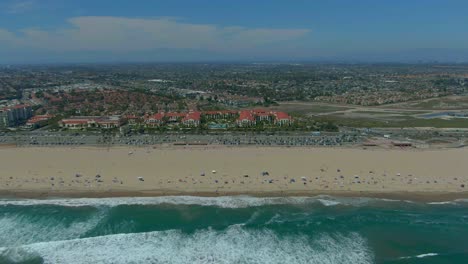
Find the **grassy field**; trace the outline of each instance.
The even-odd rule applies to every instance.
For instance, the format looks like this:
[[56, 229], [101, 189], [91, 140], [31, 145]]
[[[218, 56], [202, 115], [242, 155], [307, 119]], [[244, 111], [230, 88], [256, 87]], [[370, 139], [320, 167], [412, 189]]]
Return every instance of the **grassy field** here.
[[409, 116], [419, 114], [424, 114], [429, 112], [427, 111], [413, 111], [409, 112], [397, 111], [353, 111], [352, 113], [360, 114], [364, 114], [381, 115], [396, 115]]
[[[323, 104], [294, 102], [284, 103], [270, 108], [271, 110], [284, 111], [290, 113], [293, 117], [307, 116], [315, 121], [328, 122], [332, 122], [340, 126], [359, 127], [387, 127], [392, 128], [415, 127], [455, 128], [468, 128], [468, 119], [456, 118], [448, 120], [435, 118], [433, 119], [425, 119], [416, 117], [415, 115], [424, 114], [434, 111], [434, 107], [447, 104], [455, 104], [457, 107], [466, 104], [468, 110], [468, 96], [464, 97], [453, 97], [439, 98], [417, 102], [412, 102], [410, 107], [400, 105], [398, 109], [394, 104], [385, 109], [380, 109], [383, 107], [365, 107], [348, 105], [344, 106], [338, 105], [327, 105]], [[418, 111], [406, 111], [402, 109], [413, 109]], [[339, 111], [353, 110], [343, 113]], [[394, 110], [389, 107], [395, 107]]]
[[447, 128], [468, 128], [468, 119], [456, 118], [448, 120], [440, 119], [423, 119], [415, 118], [410, 116], [406, 116], [394, 118], [384, 118], [380, 119], [372, 118], [352, 118], [342, 115], [330, 115], [326, 116], [321, 116], [318, 121], [328, 121], [333, 122], [338, 125], [344, 126], [357, 127], [390, 127], [394, 128], [411, 127], [424, 127]]
[[412, 118], [408, 118], [408, 120], [397, 122], [398, 126], [401, 127], [425, 127], [448, 128], [468, 128], [468, 119], [458, 118], [454, 118], [449, 120], [441, 119], [426, 119]]
[[392, 105], [392, 107], [412, 109], [438, 110], [450, 109], [454, 110], [461, 109], [468, 109], [468, 96], [450, 96], [448, 97], [444, 97], [425, 100], [417, 102], [410, 102]]
[[275, 106], [268, 109], [279, 111], [283, 111], [285, 112], [306, 115], [324, 113], [328, 113], [332, 112], [348, 110], [348, 109], [352, 109], [352, 107], [347, 107], [322, 105], [316, 104], [286, 103], [288, 104], [280, 104], [279, 106]]

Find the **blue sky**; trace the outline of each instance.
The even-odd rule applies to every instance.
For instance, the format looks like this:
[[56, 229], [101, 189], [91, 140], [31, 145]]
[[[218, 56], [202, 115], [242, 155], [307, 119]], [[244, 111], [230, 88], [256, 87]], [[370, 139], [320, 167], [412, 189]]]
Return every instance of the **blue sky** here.
[[203, 0], [140, 1], [120, 0], [0, 0], [0, 63], [150, 61], [228, 61], [232, 60], [295, 61], [315, 60], [382, 61], [414, 61], [421, 60], [468, 61], [468, 1], [456, 0], [335, 0], [319, 1], [291, 0], [287, 1]]

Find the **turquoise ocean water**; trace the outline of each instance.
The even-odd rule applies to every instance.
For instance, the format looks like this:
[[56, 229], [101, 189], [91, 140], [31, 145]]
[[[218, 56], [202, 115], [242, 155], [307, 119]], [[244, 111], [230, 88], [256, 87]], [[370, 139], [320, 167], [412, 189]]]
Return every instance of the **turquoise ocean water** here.
[[239, 263], [433, 263], [468, 263], [468, 200], [458, 200], [442, 203], [429, 203], [363, 198], [341, 198], [328, 196], [284, 198], [223, 197], [211, 198], [178, 196], [148, 198], [60, 199], [36, 200], [0, 200], [0, 263]]

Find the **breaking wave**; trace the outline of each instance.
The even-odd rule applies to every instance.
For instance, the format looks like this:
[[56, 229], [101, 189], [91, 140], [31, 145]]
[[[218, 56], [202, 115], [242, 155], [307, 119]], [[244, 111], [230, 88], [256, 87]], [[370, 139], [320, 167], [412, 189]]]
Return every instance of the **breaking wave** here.
[[232, 226], [222, 232], [210, 229], [201, 230], [191, 234], [187, 234], [174, 230], [127, 234], [118, 234], [98, 237], [61, 241], [37, 243], [12, 249], [0, 248], [0, 257], [28, 261], [40, 258], [45, 263], [318, 263], [322, 264], [335, 263], [353, 263], [362, 264], [373, 263], [373, 256], [367, 244], [366, 240], [356, 233], [351, 233], [347, 235], [321, 235], [311, 240], [305, 236], [281, 237], [269, 230], [255, 230], [245, 229], [239, 226]]
[[224, 208], [242, 208], [273, 205], [302, 205], [318, 203], [324, 206], [335, 206], [339, 205], [350, 206], [362, 206], [385, 203], [389, 204], [398, 202], [403, 203], [413, 203], [408, 201], [361, 197], [354, 197], [350, 198], [344, 197], [336, 197], [323, 195], [312, 197], [261, 197], [239, 196], [206, 197], [188, 196], [172, 196], [150, 197], [133, 197], [111, 198], [93, 198], [33, 199], [8, 200], [6, 199], [0, 200], [0, 206], [10, 205], [19, 206], [51, 205], [73, 207], [89, 206], [102, 207], [113, 207], [123, 205], [158, 205], [162, 204], [179, 205], [189, 205], [214, 206]]
[[[0, 199], [0, 263], [184, 263], [372, 263], [390, 259], [398, 262], [417, 261], [422, 258], [436, 259], [445, 258], [451, 260], [466, 259], [464, 244], [468, 235], [467, 225], [468, 221], [467, 200], [455, 200], [450, 202], [420, 203], [407, 201], [369, 198], [348, 198], [328, 196], [304, 197], [277, 197], [263, 198], [243, 196], [217, 197], [165, 196], [166, 197], [55, 199], [34, 200], [30, 199], [14, 200]], [[439, 252], [416, 255], [420, 249], [396, 249], [401, 253], [385, 255], [386, 251], [378, 251], [381, 241], [397, 241], [401, 239], [419, 239], [428, 243], [427, 252]], [[451, 252], [447, 252], [428, 237], [429, 233], [445, 239], [450, 246]]]

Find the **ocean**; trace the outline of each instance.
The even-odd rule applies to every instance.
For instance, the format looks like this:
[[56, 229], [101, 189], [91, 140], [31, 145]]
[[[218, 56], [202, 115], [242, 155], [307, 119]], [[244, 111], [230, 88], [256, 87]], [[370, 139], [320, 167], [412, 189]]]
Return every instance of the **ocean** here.
[[211, 198], [207, 197], [168, 196], [149, 198], [125, 198], [18, 200], [6, 199], [0, 200], [0, 263], [209, 263], [374, 263], [468, 263], [468, 200], [458, 200], [440, 203], [431, 203], [365, 198], [343, 198], [327, 196], [279, 198], [260, 198], [241, 196]]

